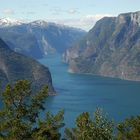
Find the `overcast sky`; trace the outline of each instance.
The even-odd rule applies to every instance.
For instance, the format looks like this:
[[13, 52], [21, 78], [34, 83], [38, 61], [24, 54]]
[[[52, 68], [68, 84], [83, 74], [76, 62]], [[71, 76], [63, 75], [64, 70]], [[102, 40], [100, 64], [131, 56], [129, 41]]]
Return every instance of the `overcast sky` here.
[[48, 21], [55, 22], [71, 26], [78, 27], [83, 29], [88, 30], [93, 27], [96, 21], [105, 16], [115, 16], [119, 14], [120, 13], [131, 12], [140, 11], [140, 0], [0, 0], [0, 18], [8, 17], [11, 18], [25, 20], [31, 20], [31, 21], [40, 19]]

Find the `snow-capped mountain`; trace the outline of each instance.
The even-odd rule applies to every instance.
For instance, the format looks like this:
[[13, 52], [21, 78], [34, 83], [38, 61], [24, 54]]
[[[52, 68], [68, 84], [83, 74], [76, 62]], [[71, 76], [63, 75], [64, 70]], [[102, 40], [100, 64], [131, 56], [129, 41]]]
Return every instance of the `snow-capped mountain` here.
[[61, 25], [43, 20], [38, 20], [30, 22], [27, 21], [23, 22], [7, 18], [5, 19], [1, 19], [0, 22], [0, 36], [9, 46], [9, 47], [15, 51], [31, 57], [37, 58], [41, 58], [46, 55], [50, 53], [54, 53], [56, 52], [61, 54], [68, 48], [76, 41], [80, 39], [84, 36], [86, 32], [80, 29], [75, 28], [63, 25]]
[[10, 18], [6, 17], [8, 18], [0, 18], [0, 28], [6, 27], [10, 27], [24, 24], [32, 26], [34, 26], [38, 27], [36, 26], [46, 28], [50, 26], [55, 26], [61, 29], [69, 29], [75, 31], [85, 32], [85, 31], [79, 28], [72, 27], [65, 25], [52, 22], [49, 22], [45, 20], [39, 20], [31, 21], [27, 21], [19, 20]]
[[0, 27], [4, 27], [11, 26], [19, 25], [23, 24], [23, 22], [19, 20], [12, 19], [8, 18], [3, 18], [1, 19], [0, 20]]
[[44, 27], [48, 25], [48, 22], [47, 22], [43, 20], [38, 20], [28, 23], [33, 26], [43, 26]]
[[77, 28], [66, 25], [53, 22], [49, 22], [45, 20], [37, 20], [27, 23], [30, 24], [32, 26], [46, 27], [53, 26], [58, 27], [60, 29], [69, 29], [74, 31], [78, 31], [85, 32], [85, 31], [79, 28]]

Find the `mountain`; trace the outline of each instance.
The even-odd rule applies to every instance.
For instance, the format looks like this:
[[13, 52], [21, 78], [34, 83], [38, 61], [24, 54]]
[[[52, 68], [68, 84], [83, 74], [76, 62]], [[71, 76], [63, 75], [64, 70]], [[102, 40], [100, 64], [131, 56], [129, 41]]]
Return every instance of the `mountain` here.
[[15, 81], [25, 79], [29, 80], [32, 82], [33, 88], [34, 90], [38, 90], [42, 87], [47, 84], [49, 88], [49, 94], [54, 93], [54, 89], [52, 85], [52, 81], [50, 72], [49, 72], [48, 68], [47, 68], [31, 58], [27, 57], [24, 56], [18, 53], [17, 53], [10, 49], [9, 48], [4, 41], [0, 39], [0, 85], [2, 88], [6, 86], [5, 85], [9, 83], [13, 83]]
[[13, 19], [7, 18], [4, 18], [0, 19], [0, 27], [4, 27], [11, 26], [19, 25], [23, 24], [23, 22]]
[[43, 56], [43, 52], [40, 50], [39, 45], [35, 36], [29, 33], [24, 33], [12, 32], [8, 31], [0, 30], [0, 36], [6, 43], [10, 48], [16, 52], [17, 52], [21, 54], [25, 54], [23, 55], [29, 56], [33, 58], [41, 58]]
[[127, 13], [121, 14], [117, 17], [105, 17], [97, 22], [96, 24], [81, 41], [77, 42], [73, 47], [69, 49], [63, 54], [63, 58], [66, 63], [69, 63], [69, 70], [70, 72], [81, 73], [85, 73], [104, 76], [111, 77], [119, 78], [129, 80], [140, 81], [140, 12], [133, 12], [135, 13], [130, 12], [132, 13]]
[[[42, 20], [38, 20], [33, 22], [27, 23], [16, 24], [12, 26], [1, 26], [0, 27], [0, 37], [8, 44], [10, 48], [17, 52], [24, 54], [24, 55], [36, 58], [40, 58], [48, 54], [48, 53], [52, 53], [56, 52], [58, 53], [62, 53], [74, 43], [74, 42], [78, 40], [84, 36], [86, 32], [80, 29], [74, 28], [56, 24], [54, 23], [49, 23], [45, 21]], [[1, 21], [0, 20], [0, 25], [1, 25]]]

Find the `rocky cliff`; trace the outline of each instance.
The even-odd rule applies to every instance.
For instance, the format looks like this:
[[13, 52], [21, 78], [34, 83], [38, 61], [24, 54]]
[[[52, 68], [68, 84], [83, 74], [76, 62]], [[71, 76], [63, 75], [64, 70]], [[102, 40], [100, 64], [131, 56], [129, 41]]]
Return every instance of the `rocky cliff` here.
[[121, 14], [117, 17], [105, 17], [97, 22], [96, 24], [81, 41], [77, 42], [73, 47], [67, 50], [63, 56], [65, 62], [69, 63], [69, 71], [71, 72], [80, 73], [84, 73], [113, 77], [130, 80], [140, 81], [140, 12], [136, 12], [132, 13], [129, 13]]

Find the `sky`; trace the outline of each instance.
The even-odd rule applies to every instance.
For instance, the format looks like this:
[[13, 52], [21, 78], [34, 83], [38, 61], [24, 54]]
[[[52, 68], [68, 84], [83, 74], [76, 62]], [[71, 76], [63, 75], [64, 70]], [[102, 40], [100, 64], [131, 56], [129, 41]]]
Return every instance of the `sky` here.
[[0, 0], [0, 18], [4, 18], [6, 17], [19, 20], [28, 21], [41, 20], [45, 20], [49, 22], [55, 22], [59, 24], [63, 24], [74, 27], [81, 28], [88, 31], [88, 30], [92, 28], [96, 22], [96, 21], [105, 16], [116, 16], [121, 13], [131, 12], [140, 11], [140, 0]]

